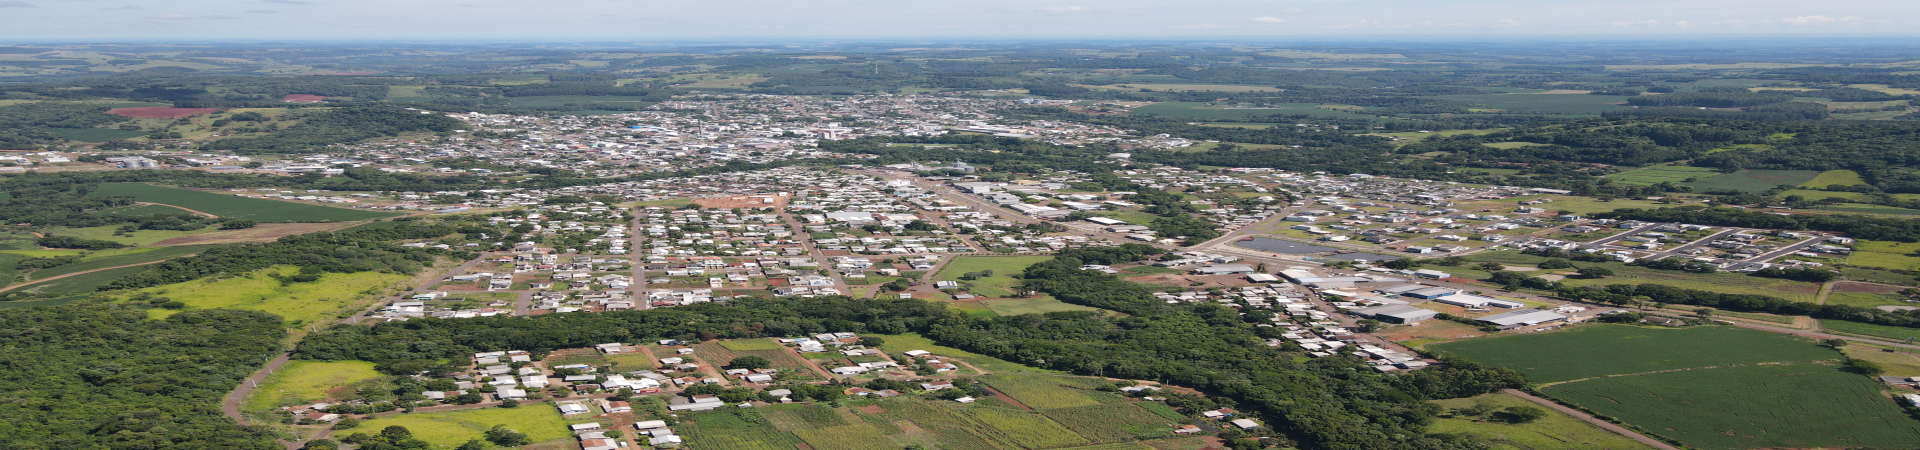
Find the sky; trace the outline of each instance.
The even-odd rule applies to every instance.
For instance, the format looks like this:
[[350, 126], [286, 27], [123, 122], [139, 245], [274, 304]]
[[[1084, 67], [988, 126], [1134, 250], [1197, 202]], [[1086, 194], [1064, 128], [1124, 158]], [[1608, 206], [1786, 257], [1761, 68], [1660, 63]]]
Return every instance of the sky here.
[[1811, 35], [1899, 37], [1920, 35], [1920, 0], [1616, 0], [1594, 1], [1518, 0], [1299, 0], [1295, 1], [1161, 0], [481, 0], [0, 0], [0, 41], [335, 40], [385, 39], [512, 40], [660, 40], [770, 38], [1105, 38], [1388, 37], [1398, 35], [1521, 36], [1544, 35], [1611, 37], [1690, 35], [1778, 36]]

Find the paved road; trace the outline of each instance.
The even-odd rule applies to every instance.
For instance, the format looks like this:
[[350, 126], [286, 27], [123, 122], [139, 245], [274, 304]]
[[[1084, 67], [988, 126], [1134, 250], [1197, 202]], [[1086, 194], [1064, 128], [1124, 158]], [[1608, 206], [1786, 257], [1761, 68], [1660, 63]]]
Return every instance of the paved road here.
[[1609, 431], [1628, 437], [1652, 447], [1663, 450], [1679, 450], [1678, 448], [1666, 443], [1646, 436], [1594, 417], [1585, 413], [1551, 401], [1514, 389], [1506, 389], [1504, 392], [1569, 415]]

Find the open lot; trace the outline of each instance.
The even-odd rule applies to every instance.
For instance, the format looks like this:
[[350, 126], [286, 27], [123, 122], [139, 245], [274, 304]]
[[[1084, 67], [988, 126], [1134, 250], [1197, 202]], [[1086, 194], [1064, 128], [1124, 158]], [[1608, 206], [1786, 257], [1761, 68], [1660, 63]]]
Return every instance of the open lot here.
[[1682, 183], [1692, 179], [1702, 179], [1719, 175], [1715, 169], [1685, 166], [1665, 165], [1636, 168], [1605, 176], [1607, 178], [1623, 184], [1638, 185], [1653, 185], [1663, 182]]
[[1843, 372], [1837, 364], [1804, 363], [1716, 368], [1596, 379], [1545, 387], [1543, 392], [1699, 448], [1815, 448], [1905, 447], [1920, 441], [1920, 423], [1903, 412], [1892, 400], [1879, 394], [1881, 387], [1869, 377]]
[[[948, 263], [933, 279], [937, 281], [958, 281], [964, 284], [969, 283], [974, 287], [969, 291], [977, 295], [1000, 298], [1010, 297], [1014, 293], [1013, 288], [1019, 283], [1019, 279], [1013, 277], [1030, 265], [1051, 259], [1049, 256], [977, 256], [961, 256]], [[992, 270], [995, 275], [969, 281], [960, 279], [965, 273]]]
[[1673, 329], [1607, 324], [1591, 324], [1550, 332], [1501, 336], [1431, 345], [1429, 350], [1460, 355], [1484, 364], [1507, 367], [1524, 372], [1535, 382], [1550, 383], [1594, 377], [1724, 365], [1834, 360], [1840, 358], [1839, 354], [1805, 339], [1781, 334], [1726, 326], [1708, 326]]
[[1800, 170], [1743, 170], [1737, 172], [1705, 178], [1686, 184], [1694, 187], [1697, 192], [1734, 191], [1753, 193], [1768, 190], [1780, 185], [1798, 186], [1815, 178], [1821, 172]]
[[[1597, 427], [1565, 414], [1548, 409], [1548, 415], [1531, 423], [1516, 424], [1457, 416], [1438, 418], [1429, 428], [1429, 432], [1461, 435], [1492, 444], [1494, 449], [1529, 450], [1549, 450], [1570, 448], [1616, 450], [1643, 450], [1652, 448], [1634, 440]], [[1469, 398], [1442, 400], [1432, 402], [1448, 409], [1468, 408], [1478, 405], [1491, 405], [1495, 410], [1518, 406], [1539, 406], [1527, 400], [1505, 393], [1494, 393]]]
[[330, 400], [328, 391], [362, 381], [378, 378], [382, 375], [374, 370], [375, 363], [360, 361], [291, 361], [268, 378], [244, 400], [242, 409], [248, 411], [260, 411], [292, 404], [306, 404]]
[[396, 213], [338, 208], [283, 201], [247, 198], [138, 183], [110, 183], [101, 185], [90, 195], [101, 196], [129, 196], [140, 201], [170, 205], [227, 218], [237, 218], [255, 220], [261, 222], [331, 222], [375, 219], [396, 216]]
[[1823, 188], [1832, 185], [1838, 185], [1853, 186], [1866, 184], [1865, 182], [1857, 172], [1850, 170], [1834, 170], [1822, 172], [1817, 176], [1801, 184], [1800, 187], [1817, 188]]
[[401, 426], [407, 428], [415, 437], [435, 445], [436, 450], [449, 450], [473, 439], [484, 439], [484, 433], [496, 425], [503, 425], [527, 435], [533, 443], [570, 438], [568, 423], [553, 406], [545, 405], [529, 405], [516, 408], [486, 408], [443, 412], [388, 415], [364, 421], [359, 429], [375, 432], [389, 426]]
[[[292, 275], [299, 272], [296, 267], [279, 267], [253, 272], [243, 276], [227, 278], [216, 277], [143, 289], [143, 291], [185, 303], [189, 309], [229, 308], [261, 311], [281, 315], [290, 326], [312, 323], [331, 318], [364, 296], [381, 292], [410, 277], [404, 275], [375, 272], [364, 272], [349, 274], [329, 273], [314, 282], [285, 285], [268, 274]], [[174, 310], [148, 309], [150, 317], [162, 318], [172, 314]]]

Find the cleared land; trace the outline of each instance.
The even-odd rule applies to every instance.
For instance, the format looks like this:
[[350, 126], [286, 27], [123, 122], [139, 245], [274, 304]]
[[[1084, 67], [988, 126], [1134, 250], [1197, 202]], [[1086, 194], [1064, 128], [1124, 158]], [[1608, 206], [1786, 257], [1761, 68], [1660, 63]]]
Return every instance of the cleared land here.
[[264, 380], [260, 387], [245, 399], [242, 409], [248, 411], [260, 411], [286, 405], [319, 402], [329, 400], [329, 391], [358, 382], [377, 378], [383, 375], [374, 370], [375, 363], [360, 361], [292, 361]]
[[1683, 183], [1690, 179], [1703, 179], [1715, 176], [1719, 173], [1713, 169], [1685, 166], [1670, 166], [1654, 166], [1637, 168], [1606, 176], [1607, 178], [1623, 184], [1640, 185], [1654, 185], [1662, 182]]
[[1815, 178], [1821, 172], [1801, 170], [1742, 170], [1737, 172], [1705, 178], [1686, 184], [1693, 187], [1699, 192], [1731, 191], [1748, 192], [1761, 192], [1781, 185], [1798, 186]]
[[1781, 334], [1726, 326], [1710, 326], [1670, 329], [1608, 324], [1592, 324], [1551, 332], [1503, 336], [1430, 345], [1427, 349], [1460, 355], [1484, 364], [1507, 367], [1524, 372], [1535, 382], [1552, 383], [1593, 377], [1723, 365], [1834, 360], [1841, 356], [1806, 339]]
[[29, 274], [29, 280], [38, 281], [88, 271], [122, 266], [157, 262], [196, 253], [216, 246], [185, 246], [151, 249], [136, 249], [140, 251], [122, 253], [109, 251], [96, 253], [77, 263], [34, 271]]
[[1862, 185], [1867, 184], [1857, 172], [1849, 170], [1833, 170], [1820, 173], [1819, 175], [1808, 181], [1801, 184], [1800, 187], [1819, 188], [1826, 187], [1832, 185], [1842, 185], [1849, 186]]
[[99, 196], [123, 196], [132, 197], [140, 201], [170, 205], [227, 218], [251, 219], [261, 222], [328, 222], [376, 219], [395, 216], [397, 213], [336, 208], [282, 201], [248, 198], [151, 185], [144, 183], [110, 183], [101, 185], [90, 195]]
[[1893, 401], [1879, 394], [1881, 387], [1868, 377], [1844, 372], [1836, 365], [1807, 363], [1717, 368], [1597, 379], [1545, 387], [1543, 392], [1700, 448], [1904, 447], [1920, 441], [1920, 422], [1906, 415]]
[[546, 405], [529, 405], [516, 408], [487, 408], [444, 412], [389, 415], [364, 421], [359, 429], [375, 432], [389, 426], [403, 426], [412, 432], [413, 436], [433, 444], [436, 449], [451, 449], [473, 439], [484, 439], [484, 433], [496, 425], [503, 425], [525, 434], [534, 442], [540, 442], [570, 438], [567, 421], [563, 419], [556, 408]]
[[[970, 257], [965, 256], [956, 258], [945, 266], [935, 277], [935, 281], [958, 281], [972, 284], [971, 292], [977, 295], [1001, 298], [1013, 296], [1013, 287], [1019, 283], [1019, 279], [1013, 277], [1027, 267], [1052, 258], [1044, 256]], [[962, 275], [972, 272], [980, 272], [992, 269], [995, 275], [968, 281], [960, 279]]]
[[[1550, 412], [1546, 416], [1531, 423], [1517, 424], [1455, 416], [1438, 418], [1429, 428], [1429, 432], [1459, 435], [1491, 444], [1494, 449], [1529, 450], [1550, 450], [1571, 448], [1613, 450], [1643, 450], [1651, 447], [1629, 438], [1613, 433], [1551, 409], [1541, 408]], [[1468, 408], [1477, 405], [1491, 405], [1496, 410], [1517, 406], [1538, 407], [1531, 402], [1505, 393], [1496, 393], [1467, 398], [1433, 401], [1446, 409]]]
[[[365, 295], [380, 292], [411, 277], [404, 275], [375, 272], [364, 272], [348, 274], [330, 273], [313, 282], [285, 285], [268, 274], [291, 275], [298, 273], [295, 267], [279, 267], [253, 272], [240, 277], [222, 278], [216, 277], [143, 289], [143, 291], [185, 303], [188, 309], [208, 309], [221, 308], [255, 310], [281, 315], [291, 325], [312, 323], [330, 318]], [[154, 318], [163, 318], [176, 312], [168, 309], [151, 309], [148, 314]]]
[[913, 350], [924, 350], [941, 357], [952, 357], [991, 373], [1020, 373], [1059, 374], [1063, 372], [1049, 370], [1031, 367], [1008, 361], [955, 348], [938, 345], [921, 335], [908, 333], [895, 335], [875, 335], [884, 339], [881, 349], [890, 354], [898, 354]]

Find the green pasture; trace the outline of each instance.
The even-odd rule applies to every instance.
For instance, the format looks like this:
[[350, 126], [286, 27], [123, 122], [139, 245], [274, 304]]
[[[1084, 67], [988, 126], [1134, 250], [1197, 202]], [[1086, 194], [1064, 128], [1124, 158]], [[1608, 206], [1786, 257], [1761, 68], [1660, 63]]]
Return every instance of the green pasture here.
[[1726, 326], [1706, 326], [1672, 329], [1609, 324], [1592, 324], [1551, 332], [1500, 336], [1428, 345], [1429, 350], [1460, 355], [1480, 363], [1511, 368], [1526, 373], [1533, 382], [1550, 383], [1604, 376], [1723, 365], [1836, 360], [1840, 355], [1809, 340], [1783, 334]]
[[99, 196], [123, 196], [132, 197], [140, 201], [176, 206], [227, 218], [248, 219], [263, 222], [330, 222], [375, 219], [396, 216], [396, 213], [338, 208], [274, 200], [248, 198], [138, 183], [110, 183], [101, 185], [90, 195]]

